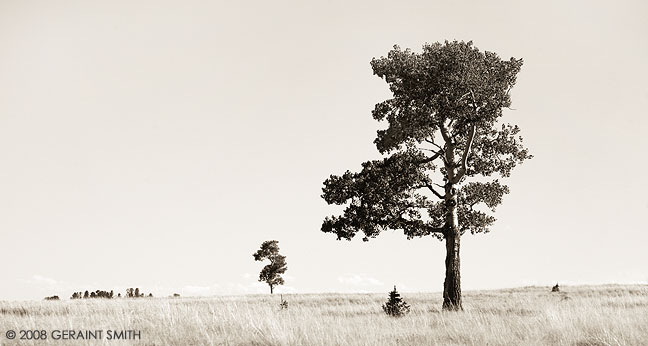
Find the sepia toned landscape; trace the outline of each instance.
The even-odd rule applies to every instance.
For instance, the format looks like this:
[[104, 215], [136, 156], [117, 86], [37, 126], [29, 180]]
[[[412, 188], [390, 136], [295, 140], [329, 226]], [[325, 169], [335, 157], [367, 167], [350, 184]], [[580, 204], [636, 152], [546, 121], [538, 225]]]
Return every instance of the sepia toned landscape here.
[[633, 0], [605, 1], [548, 0], [543, 2], [406, 0], [278, 1], [46, 1], [0, 0], [0, 346], [29, 345], [417, 346], [648, 346], [648, 200], [647, 157], [648, 99], [648, 1]]
[[[403, 297], [411, 306], [411, 313], [399, 318], [388, 317], [379, 307], [385, 300], [385, 294], [306, 294], [282, 295], [288, 303], [288, 308], [280, 308], [280, 296], [258, 295], [205, 298], [159, 298], [107, 300], [40, 302], [0, 302], [0, 331], [12, 328], [58, 330], [70, 328], [89, 330], [141, 330], [141, 340], [121, 343], [139, 345], [418, 345], [550, 345], [589, 346], [644, 345], [648, 337], [648, 285], [564, 286], [560, 292], [551, 292], [551, 287], [527, 287], [501, 290], [464, 292], [464, 312], [442, 311], [440, 293], [404, 293]], [[121, 344], [117, 341], [57, 340], [56, 345], [72, 345]], [[14, 343], [18, 345], [43, 345], [43, 341]]]

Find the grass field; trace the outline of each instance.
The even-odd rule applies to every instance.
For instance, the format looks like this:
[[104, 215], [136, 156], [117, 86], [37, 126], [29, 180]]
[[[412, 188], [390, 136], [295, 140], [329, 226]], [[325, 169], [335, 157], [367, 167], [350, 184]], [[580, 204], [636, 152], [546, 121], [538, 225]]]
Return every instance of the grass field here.
[[[289, 304], [289, 309], [279, 309], [279, 296], [260, 295], [205, 298], [164, 298], [20, 302], [0, 302], [0, 344], [5, 345], [246, 345], [528, 345], [571, 345], [575, 346], [626, 345], [648, 345], [648, 285], [562, 287], [561, 293], [551, 293], [549, 287], [530, 287], [504, 290], [464, 292], [464, 312], [441, 312], [441, 293], [422, 293], [401, 295], [413, 308], [408, 316], [393, 319], [382, 312], [381, 306], [388, 294], [306, 294], [284, 295]], [[11, 329], [17, 332], [21, 329], [44, 330], [50, 333], [54, 330], [104, 330], [103, 340], [58, 340], [26, 341], [8, 340], [4, 334]], [[141, 330], [141, 340], [119, 341], [105, 339], [107, 330]]]

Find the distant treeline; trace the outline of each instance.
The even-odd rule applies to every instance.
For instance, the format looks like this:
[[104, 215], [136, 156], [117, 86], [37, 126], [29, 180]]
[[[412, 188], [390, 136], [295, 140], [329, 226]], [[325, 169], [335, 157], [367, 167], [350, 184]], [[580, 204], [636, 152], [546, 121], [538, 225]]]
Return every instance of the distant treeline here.
[[[115, 298], [113, 289], [112, 291], [97, 290], [93, 292], [86, 291], [84, 292], [74, 292], [70, 298], [71, 299], [78, 299], [101, 298], [110, 299]], [[128, 298], [132, 298], [153, 297], [152, 293], [145, 295], [144, 293], [140, 293], [140, 288], [127, 288], [124, 297]], [[121, 298], [122, 297], [121, 293], [118, 293], [117, 298]]]

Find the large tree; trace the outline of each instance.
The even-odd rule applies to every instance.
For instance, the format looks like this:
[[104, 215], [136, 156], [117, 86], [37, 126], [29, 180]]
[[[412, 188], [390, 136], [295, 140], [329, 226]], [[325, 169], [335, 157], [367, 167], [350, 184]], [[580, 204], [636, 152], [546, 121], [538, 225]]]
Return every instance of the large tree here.
[[266, 259], [271, 262], [261, 270], [258, 281], [267, 283], [270, 289], [270, 293], [273, 294], [274, 287], [278, 285], [283, 285], [284, 281], [281, 275], [287, 271], [286, 257], [279, 254], [279, 250], [278, 241], [274, 240], [263, 242], [260, 249], [253, 254], [255, 261], [262, 261]]
[[370, 61], [374, 74], [386, 81], [394, 97], [377, 104], [372, 112], [374, 120], [387, 122], [387, 129], [379, 130], [374, 142], [383, 159], [364, 162], [359, 173], [347, 171], [340, 176], [332, 175], [324, 182], [323, 197], [327, 203], [346, 206], [342, 215], [325, 218], [321, 231], [336, 234], [338, 239], [350, 240], [361, 231], [365, 242], [386, 230], [402, 230], [408, 239], [430, 235], [445, 241], [446, 249], [443, 310], [462, 310], [460, 276], [460, 238], [465, 232], [486, 233], [495, 220], [491, 214], [510, 190], [499, 179], [508, 177], [515, 166], [531, 156], [522, 144], [518, 126], [502, 122], [502, 109], [511, 106], [510, 92], [522, 65], [522, 59], [501, 60], [496, 53], [481, 51], [470, 42], [447, 42], [424, 45], [421, 54], [395, 47], [386, 56]]

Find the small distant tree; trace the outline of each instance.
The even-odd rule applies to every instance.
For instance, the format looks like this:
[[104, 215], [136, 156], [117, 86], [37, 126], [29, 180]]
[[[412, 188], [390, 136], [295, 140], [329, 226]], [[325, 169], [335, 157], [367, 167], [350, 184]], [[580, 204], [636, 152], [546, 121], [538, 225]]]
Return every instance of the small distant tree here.
[[134, 289], [132, 288], [128, 288], [126, 291], [126, 297], [128, 298], [132, 298], [134, 295]]
[[140, 293], [139, 288], [135, 288], [135, 294], [134, 292], [135, 297], [140, 297]]
[[121, 292], [120, 294], [119, 292], [117, 297], [120, 298], [121, 298]]
[[111, 298], [112, 299], [114, 295], [114, 291], [112, 289], [109, 294], [109, 298]]
[[176, 293], [175, 294], [174, 292], [173, 297], [180, 297], [180, 294]]
[[260, 273], [258, 281], [265, 282], [269, 285], [271, 294], [272, 294], [275, 286], [284, 284], [284, 280], [280, 275], [285, 273], [287, 270], [286, 257], [279, 254], [278, 241], [274, 240], [263, 242], [260, 249], [252, 255], [256, 261], [270, 260], [270, 264], [266, 265]]
[[410, 309], [409, 305], [402, 299], [397, 291], [396, 287], [395, 285], [393, 291], [389, 292], [389, 296], [388, 300], [382, 307], [385, 313], [391, 316], [399, 317], [405, 314], [409, 313]]
[[89, 291], [86, 290], [84, 293], [83, 298], [86, 299], [90, 297]]
[[151, 293], [149, 293], [148, 297], [151, 298], [153, 297], [153, 294]]

